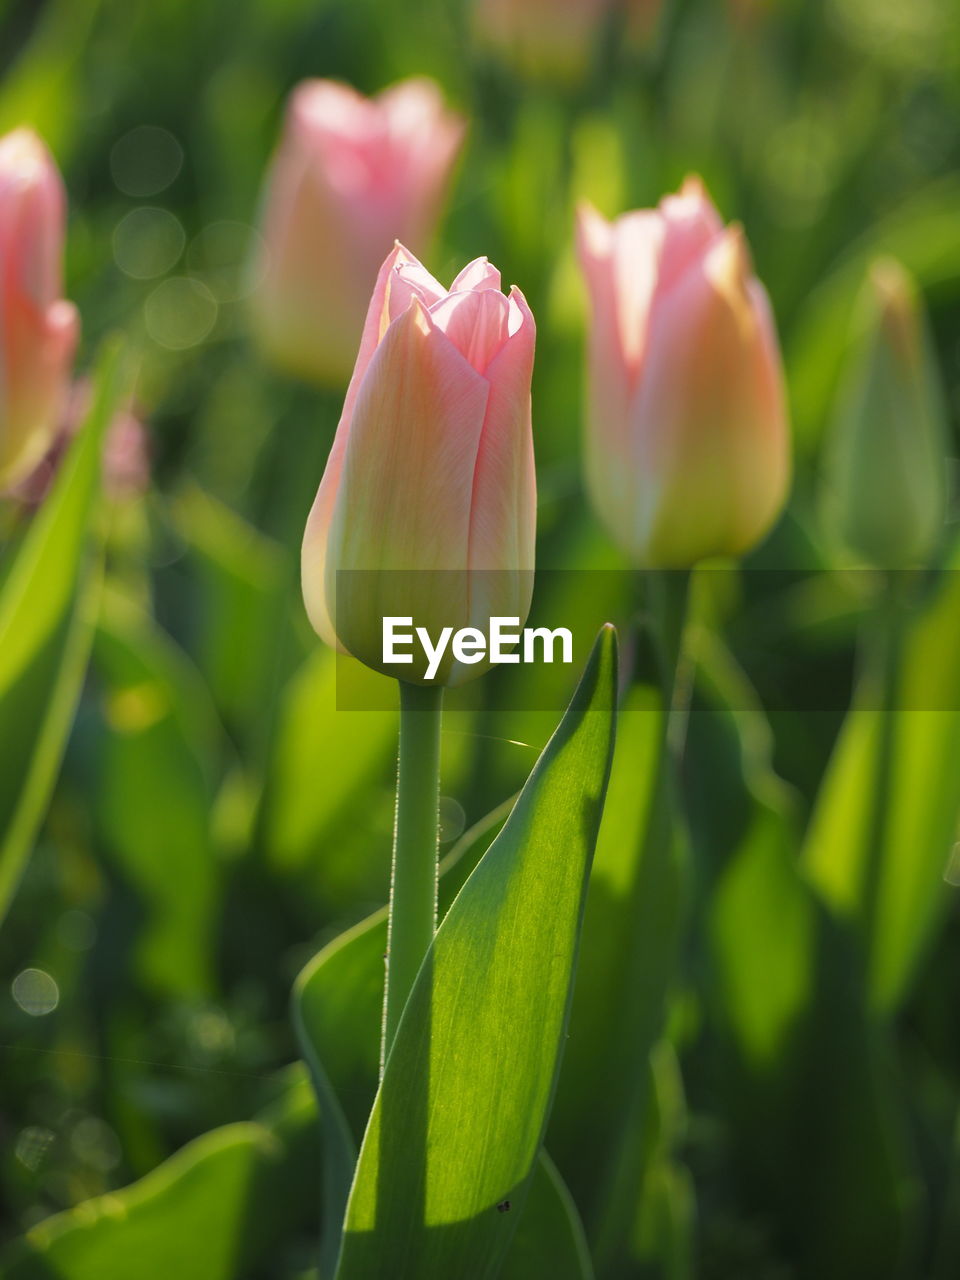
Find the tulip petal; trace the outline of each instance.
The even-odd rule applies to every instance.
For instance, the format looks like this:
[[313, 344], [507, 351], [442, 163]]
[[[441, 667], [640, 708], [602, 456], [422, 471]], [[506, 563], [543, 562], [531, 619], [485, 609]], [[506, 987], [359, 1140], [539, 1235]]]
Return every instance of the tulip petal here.
[[656, 210], [635, 211], [609, 223], [590, 208], [580, 211], [578, 245], [593, 312], [590, 339], [590, 392], [586, 455], [587, 484], [597, 512], [637, 564], [686, 566], [705, 556], [738, 553], [762, 536], [782, 503], [789, 473], [788, 431], [775, 327], [761, 285], [754, 279], [740, 232], [726, 230], [698, 178], [688, 178], [678, 194], [665, 197]]
[[[262, 217], [263, 229], [261, 259], [256, 272], [259, 282], [254, 317], [260, 344], [279, 366], [324, 383], [338, 384], [345, 370], [351, 367], [363, 321], [363, 306], [375, 279], [376, 265], [365, 251], [370, 236], [358, 232], [327, 180], [325, 167], [307, 154], [294, 133], [284, 140], [270, 168], [268, 180], [269, 198]], [[383, 251], [383, 240], [378, 237], [378, 260]], [[319, 308], [317, 298], [324, 298], [325, 306]]]
[[323, 569], [327, 619], [333, 611], [338, 587], [335, 570], [364, 571], [364, 577], [346, 580], [351, 602], [336, 633], [345, 648], [376, 665], [381, 655], [363, 651], [371, 636], [380, 636], [382, 616], [392, 611], [402, 615], [410, 597], [411, 573], [417, 576], [419, 625], [431, 626], [438, 618], [466, 617], [466, 570], [473, 475], [490, 387], [438, 328], [417, 298], [403, 315], [393, 322], [373, 356], [357, 396], [345, 450], [337, 462], [341, 473], [332, 512], [320, 492], [304, 547], [305, 595], [309, 575], [311, 622], [324, 624], [324, 614], [315, 608], [318, 568], [316, 558], [324, 519], [329, 520]]
[[428, 306], [445, 295], [445, 290], [411, 253], [398, 241], [381, 266], [366, 317], [354, 369], [346, 395], [337, 434], [348, 431], [356, 396], [373, 354], [391, 322], [405, 311], [415, 296]]
[[645, 347], [650, 306], [654, 292], [658, 285], [658, 268], [664, 233], [664, 223], [654, 212], [640, 211], [622, 216], [614, 224], [610, 267], [615, 290], [615, 311], [619, 344], [629, 370], [635, 376], [639, 368]]
[[326, 544], [340, 481], [355, 403], [370, 362], [392, 320], [401, 315], [415, 297], [431, 301], [445, 294], [443, 288], [410, 252], [397, 243], [382, 265], [368, 310], [358, 354], [334, 440], [317, 494], [308, 518], [302, 550], [302, 582], [307, 611], [314, 628], [331, 647], [339, 647], [326, 603], [325, 572]]
[[0, 382], [0, 488], [12, 488], [32, 470], [47, 451], [60, 424], [78, 332], [78, 313], [71, 303], [61, 300], [65, 196], [59, 173], [43, 142], [28, 129], [19, 129], [0, 140]]
[[457, 276], [451, 285], [450, 292], [455, 293], [468, 290], [492, 290], [501, 291], [501, 272], [488, 261], [487, 257], [480, 257], [468, 264]]
[[388, 130], [397, 154], [406, 153], [407, 164], [413, 166], [418, 182], [435, 187], [442, 182], [462, 143], [466, 127], [464, 120], [445, 109], [442, 96], [436, 83], [424, 77], [416, 77], [391, 87], [380, 94], [376, 100], [385, 115]]
[[326, 577], [330, 530], [342, 473], [348, 433], [337, 433], [316, 495], [307, 519], [301, 550], [301, 582], [306, 611], [313, 628], [330, 647], [343, 650], [333, 624], [332, 614], [327, 604]]
[[658, 210], [663, 223], [663, 235], [658, 264], [658, 289], [669, 289], [687, 269], [696, 265], [724, 229], [722, 219], [707, 195], [701, 180], [695, 176], [689, 176], [678, 193], [666, 196], [661, 202]]
[[635, 526], [636, 545], [654, 564], [684, 565], [713, 554], [738, 554], [763, 535], [782, 503], [789, 474], [788, 437], [779, 360], [770, 316], [761, 287], [749, 277], [740, 231], [734, 227], [655, 306], [643, 381], [633, 411], [634, 471], [656, 477], [656, 497], [638, 504]]
[[474, 291], [451, 293], [430, 308], [431, 317], [436, 327], [441, 330], [476, 371], [482, 374], [497, 355], [507, 338], [510, 315], [510, 303], [498, 289], [484, 289]]
[[471, 493], [468, 562], [473, 574], [470, 602], [472, 625], [485, 627], [491, 615], [527, 617], [532, 589], [536, 516], [536, 486], [529, 389], [532, 373], [536, 334], [535, 321], [520, 290], [513, 288], [508, 302], [519, 312], [520, 322], [486, 369], [490, 388], [476, 459]]
[[590, 373], [589, 428], [586, 435], [585, 466], [587, 485], [597, 508], [613, 529], [631, 526], [637, 501], [636, 480], [631, 463], [630, 411], [646, 336], [648, 311], [656, 283], [655, 269], [660, 233], [660, 221], [654, 212], [638, 213], [611, 224], [589, 206], [583, 206], [578, 221], [578, 250], [590, 297], [589, 357]]
[[367, 99], [346, 85], [314, 79], [301, 84], [291, 96], [285, 133], [271, 166], [264, 211], [255, 314], [261, 344], [278, 364], [320, 382], [340, 384], [352, 366], [367, 303], [385, 253], [396, 239], [421, 246], [431, 234], [465, 127], [460, 118], [444, 110], [438, 87], [423, 79], [398, 85], [375, 99]]

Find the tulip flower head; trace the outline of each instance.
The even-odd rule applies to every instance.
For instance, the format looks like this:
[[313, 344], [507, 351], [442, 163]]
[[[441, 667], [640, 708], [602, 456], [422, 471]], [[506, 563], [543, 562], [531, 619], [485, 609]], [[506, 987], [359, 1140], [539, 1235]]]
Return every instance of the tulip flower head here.
[[827, 526], [849, 551], [878, 569], [897, 569], [926, 564], [943, 535], [947, 490], [947, 439], [946, 412], [915, 283], [897, 261], [884, 258], [873, 265], [860, 301], [857, 334], [853, 343], [826, 452], [824, 507]]
[[595, 508], [616, 541], [638, 567], [685, 568], [706, 557], [741, 555], [762, 538], [782, 508], [790, 478], [789, 436], [778, 342], [767, 294], [753, 273], [742, 229], [724, 225], [698, 179], [688, 179], [679, 194], [666, 197], [657, 209], [631, 212], [610, 223], [589, 206], [580, 210], [579, 254], [591, 304], [586, 445], [586, 480]]
[[65, 196], [58, 170], [42, 141], [28, 129], [19, 129], [0, 139], [0, 492], [7, 492], [34, 468], [47, 451], [60, 424], [79, 327], [76, 308], [62, 298], [62, 256], [65, 225]]
[[[435, 635], [444, 627], [483, 627], [493, 615], [527, 618], [532, 587], [536, 498], [530, 410], [530, 390], [535, 338], [534, 320], [519, 289], [501, 293], [499, 272], [483, 258], [470, 263], [447, 290], [400, 244], [381, 267], [332, 450], [306, 528], [302, 554], [303, 592], [310, 621], [323, 639], [382, 671], [382, 618], [406, 615]], [[446, 665], [437, 682], [454, 683], [480, 673], [477, 666], [453, 668]]]
[[254, 321], [263, 350], [278, 366], [320, 384], [343, 386], [350, 375], [370, 295], [383, 259], [398, 238], [423, 252], [432, 236], [464, 133], [464, 121], [445, 108], [438, 87], [427, 79], [403, 81], [371, 100], [343, 84], [322, 80], [304, 81], [291, 95], [283, 137], [268, 176], [262, 223], [261, 260], [255, 270]]

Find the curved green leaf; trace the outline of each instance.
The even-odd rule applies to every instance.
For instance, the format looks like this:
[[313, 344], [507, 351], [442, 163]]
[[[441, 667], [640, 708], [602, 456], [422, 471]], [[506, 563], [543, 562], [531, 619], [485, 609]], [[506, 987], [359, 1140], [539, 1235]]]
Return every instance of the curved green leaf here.
[[[324, 1274], [331, 1274], [335, 1266], [342, 1225], [360, 1143], [376, 1093], [379, 1072], [384, 973], [383, 957], [387, 946], [387, 910], [383, 907], [340, 936], [319, 952], [299, 975], [293, 993], [292, 1012], [301, 1047], [317, 1092], [324, 1124], [324, 1228], [322, 1255]], [[463, 835], [440, 865], [439, 902], [442, 915], [506, 819], [512, 800], [498, 807]]]
[[[583, 931], [583, 952], [576, 989], [564, 1070], [551, 1123], [549, 1143], [581, 1207], [592, 1237], [596, 1221], [609, 1206], [610, 1191], [605, 1174], [616, 1151], [628, 1147], [636, 1151], [637, 1126], [628, 1124], [625, 1109], [636, 1092], [636, 1076], [660, 1030], [666, 993], [673, 974], [680, 933], [681, 909], [681, 858], [676, 839], [661, 830], [647, 838], [663, 736], [663, 710], [659, 692], [649, 686], [634, 686], [623, 703], [618, 720], [618, 741], [589, 885]], [[605, 1088], [596, 1088], [599, 1074], [604, 1073]], [[629, 1179], [620, 1176], [618, 1183], [626, 1189]]]
[[508, 820], [444, 918], [406, 1006], [365, 1135], [349, 1203], [337, 1280], [456, 1276], [461, 1280], [497, 1276], [522, 1210], [553, 1097], [567, 1021], [586, 886], [609, 773], [615, 723], [616, 649], [613, 628], [604, 628], [565, 716], [533, 771]]
[[106, 850], [143, 907], [143, 923], [138, 932], [137, 961], [145, 987], [160, 994], [192, 997], [209, 995], [214, 988], [213, 956], [221, 872], [212, 842], [210, 815], [214, 799], [213, 782], [203, 767], [217, 745], [217, 723], [204, 682], [172, 641], [130, 601], [107, 590], [95, 644], [94, 663], [102, 685], [105, 730], [96, 765], [95, 810]]
[[[340, 1233], [358, 1150], [377, 1089], [380, 1047], [380, 1022], [383, 994], [383, 956], [387, 943], [387, 913], [383, 908], [332, 942], [311, 961], [298, 978], [293, 1001], [294, 1019], [319, 1099], [324, 1135], [324, 1232], [321, 1250], [321, 1275], [333, 1274], [340, 1242]], [[526, 1206], [501, 1274], [502, 1280], [592, 1280], [593, 1272], [578, 1211], [550, 1157], [541, 1152]], [[470, 829], [441, 863], [439, 897], [442, 916], [508, 816], [514, 802], [511, 798]]]
[[[301, 878], [324, 876], [324, 898], [352, 902], [357, 893], [339, 888], [331, 893], [330, 881], [345, 880], [349, 887], [355, 885], [358, 872], [353, 842], [331, 839], [332, 833], [359, 826], [354, 820], [358, 803], [369, 812], [371, 788], [388, 773], [387, 763], [396, 749], [397, 718], [395, 709], [338, 712], [336, 705], [337, 681], [337, 656], [319, 645], [288, 683], [282, 697], [264, 804], [263, 837], [269, 862], [283, 875]], [[316, 851], [323, 846], [331, 850], [322, 867], [317, 866]], [[361, 826], [360, 835], [369, 836]]]
[[960, 791], [955, 774], [960, 745], [960, 557], [956, 554], [932, 601], [910, 625], [900, 664], [899, 706], [889, 712], [877, 706], [876, 690], [864, 682], [847, 716], [813, 814], [803, 852], [804, 867], [817, 891], [839, 917], [855, 921], [862, 917], [868, 841], [872, 838], [874, 796], [883, 716], [894, 716], [891, 774], [886, 792], [879, 879], [870, 961], [870, 996], [876, 1008], [890, 1013], [898, 1007], [951, 898], [943, 879], [960, 826]]
[[102, 567], [101, 558], [89, 531], [100, 486], [102, 440], [128, 381], [118, 347], [112, 346], [101, 359], [88, 416], [20, 550], [0, 593], [0, 737], [4, 752], [4, 767], [0, 779], [0, 923], [5, 915], [20, 878], [52, 790], [81, 689], [90, 644]]
[[499, 1280], [594, 1280], [594, 1270], [580, 1216], [571, 1195], [554, 1163], [545, 1150], [541, 1150], [530, 1183], [526, 1203], [499, 1274]]
[[697, 719], [702, 737], [700, 771], [721, 772], [722, 788], [701, 787], [700, 866], [712, 859], [718, 871], [712, 892], [705, 893], [708, 990], [718, 1054], [715, 1079], [720, 1112], [729, 1119], [731, 1173], [753, 1213], [776, 1222], [785, 1237], [797, 1241], [799, 1274], [815, 1276], [876, 1276], [913, 1241], [913, 1203], [902, 1191], [915, 1177], [889, 1069], [889, 1048], [865, 1008], [861, 961], [848, 935], [821, 906], [799, 863], [800, 835], [788, 792], [771, 771], [769, 728], [730, 668], [733, 660], [715, 648], [702, 654], [713, 685]]
[[3, 1259], [2, 1275], [9, 1280], [144, 1280], [236, 1280], [283, 1244], [286, 1235], [309, 1215], [316, 1173], [316, 1110], [306, 1078], [298, 1072], [274, 1105], [254, 1121], [231, 1124], [202, 1135], [137, 1182], [42, 1221], [11, 1247]]
[[284, 562], [280, 547], [219, 501], [194, 485], [185, 489], [174, 504], [172, 514], [177, 530], [188, 543], [195, 590], [191, 603], [194, 652], [206, 682], [225, 721], [239, 734], [249, 737], [259, 759], [273, 728], [272, 704], [275, 699], [277, 680], [291, 657], [283, 653], [284, 641], [289, 645], [290, 621], [284, 598]]

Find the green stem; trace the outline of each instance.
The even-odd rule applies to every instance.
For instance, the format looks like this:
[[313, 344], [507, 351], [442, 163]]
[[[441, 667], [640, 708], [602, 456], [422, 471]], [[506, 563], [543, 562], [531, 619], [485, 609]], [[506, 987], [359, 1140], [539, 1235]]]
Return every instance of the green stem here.
[[[689, 602], [690, 572], [685, 569], [652, 573], [648, 584], [652, 630], [656, 639], [660, 686], [665, 711], [682, 712], [681, 725], [685, 717], [689, 693], [687, 674], [682, 661], [682, 643]], [[668, 715], [664, 732], [669, 733], [670, 720]]]
[[404, 1007], [436, 929], [440, 726], [443, 690], [441, 686], [421, 686], [400, 682], [400, 732], [396, 814], [388, 934], [388, 945], [383, 1027], [382, 1066], [386, 1062]]

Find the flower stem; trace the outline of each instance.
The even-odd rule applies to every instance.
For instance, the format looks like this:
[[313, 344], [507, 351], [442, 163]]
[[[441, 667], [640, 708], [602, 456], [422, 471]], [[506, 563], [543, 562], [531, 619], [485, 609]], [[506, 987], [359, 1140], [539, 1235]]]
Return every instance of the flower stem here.
[[387, 1059], [403, 1010], [423, 960], [433, 940], [436, 927], [440, 725], [443, 690], [441, 686], [421, 686], [400, 682], [400, 732], [396, 814], [389, 917], [381, 1070]]
[[[682, 746], [689, 699], [688, 677], [690, 673], [684, 666], [682, 648], [683, 630], [687, 620], [691, 574], [689, 570], [662, 570], [650, 575], [649, 589], [653, 628], [657, 644], [662, 702], [667, 715], [666, 730], [674, 746]], [[670, 712], [680, 713], [679, 729], [670, 730]]]

